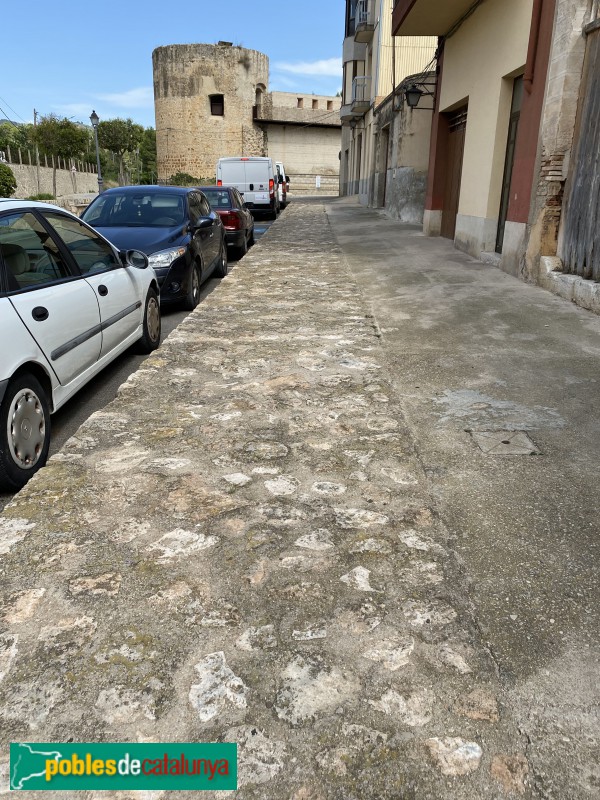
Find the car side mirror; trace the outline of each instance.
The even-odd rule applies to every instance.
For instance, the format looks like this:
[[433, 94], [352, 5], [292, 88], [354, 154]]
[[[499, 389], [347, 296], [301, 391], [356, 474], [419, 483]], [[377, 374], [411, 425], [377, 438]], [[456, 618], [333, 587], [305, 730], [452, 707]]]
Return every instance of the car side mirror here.
[[242, 208], [246, 209], [246, 211], [249, 207], [247, 203], [245, 202], [242, 203]]
[[213, 219], [210, 217], [202, 217], [197, 220], [197, 222], [192, 226], [192, 230], [195, 231], [210, 227], [213, 223]]
[[125, 251], [121, 251], [120, 254], [121, 261], [125, 267], [133, 267], [139, 269], [146, 269], [149, 265], [148, 257], [142, 251], [136, 250], [129, 250]]

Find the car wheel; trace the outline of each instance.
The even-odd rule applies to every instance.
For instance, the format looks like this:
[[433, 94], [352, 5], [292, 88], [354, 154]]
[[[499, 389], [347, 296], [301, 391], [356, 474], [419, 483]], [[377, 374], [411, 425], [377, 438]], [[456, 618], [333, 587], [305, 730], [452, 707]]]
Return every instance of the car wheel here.
[[50, 409], [46, 394], [40, 383], [33, 375], [26, 373], [17, 376], [9, 382], [0, 409], [0, 488], [14, 491], [23, 487], [27, 482], [47, 461], [50, 441]]
[[250, 232], [250, 234], [248, 240], [248, 245], [251, 246], [255, 244], [254, 226], [253, 226]]
[[153, 288], [149, 288], [146, 299], [143, 323], [143, 333], [138, 343], [138, 349], [140, 353], [146, 354], [150, 353], [159, 347], [161, 335], [161, 321], [160, 308], [157, 293]]
[[227, 248], [224, 239], [221, 246], [221, 251], [218, 264], [213, 275], [218, 278], [224, 278], [228, 273], [228, 269]]
[[246, 255], [248, 250], [248, 241], [246, 236], [244, 233], [243, 241], [241, 245], [236, 249], [236, 254], [239, 259]]
[[199, 302], [200, 298], [200, 289], [201, 279], [200, 270], [197, 264], [194, 263], [191, 271], [188, 292], [183, 304], [184, 309], [191, 311], [195, 309]]

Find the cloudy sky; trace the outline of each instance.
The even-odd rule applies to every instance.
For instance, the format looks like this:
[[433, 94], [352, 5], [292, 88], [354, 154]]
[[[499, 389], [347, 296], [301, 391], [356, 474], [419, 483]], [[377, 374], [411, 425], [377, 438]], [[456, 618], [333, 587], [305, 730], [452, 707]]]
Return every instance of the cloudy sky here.
[[34, 108], [43, 115], [53, 113], [87, 123], [92, 109], [103, 119], [128, 117], [145, 126], [154, 126], [152, 78], [152, 50], [158, 46], [199, 42], [212, 43], [223, 40], [265, 53], [270, 59], [270, 90], [323, 94], [334, 94], [341, 89], [341, 57], [345, 3], [341, 0], [302, 0], [301, 4], [286, 0], [198, 0], [194, 3], [174, 4], [158, 0], [97, 0], [93, 2], [65, 0], [55, 3], [39, 0], [30, 0], [26, 3], [12, 2], [3, 4], [1, 19], [0, 72], [0, 118], [32, 122]]

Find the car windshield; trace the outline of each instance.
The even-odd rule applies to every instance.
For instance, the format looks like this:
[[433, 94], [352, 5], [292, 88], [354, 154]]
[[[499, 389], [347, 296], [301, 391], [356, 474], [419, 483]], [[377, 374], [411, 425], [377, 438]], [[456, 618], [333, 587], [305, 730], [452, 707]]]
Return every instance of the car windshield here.
[[83, 213], [82, 218], [89, 224], [95, 227], [113, 227], [126, 226], [149, 227], [171, 227], [183, 224], [184, 220], [184, 205], [185, 199], [182, 194], [163, 192], [141, 191], [139, 192], [118, 192], [100, 195]]
[[207, 198], [211, 208], [216, 210], [226, 208], [231, 208], [232, 204], [229, 192], [221, 189], [202, 189], [203, 192]]

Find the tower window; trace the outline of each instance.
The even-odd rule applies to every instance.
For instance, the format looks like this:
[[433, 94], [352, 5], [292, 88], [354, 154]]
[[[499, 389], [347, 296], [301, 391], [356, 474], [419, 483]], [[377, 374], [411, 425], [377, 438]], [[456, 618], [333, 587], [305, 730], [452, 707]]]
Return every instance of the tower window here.
[[304, 98], [302, 97], [298, 97], [297, 100], [297, 108], [303, 108], [304, 100]]
[[224, 116], [224, 95], [221, 94], [209, 95], [211, 111], [211, 115], [216, 116]]
[[314, 109], [318, 109], [318, 100], [314, 99], [312, 101], [312, 108]]
[[328, 111], [332, 111], [333, 109], [333, 101], [329, 101], [331, 100], [327, 101], [327, 109]]

